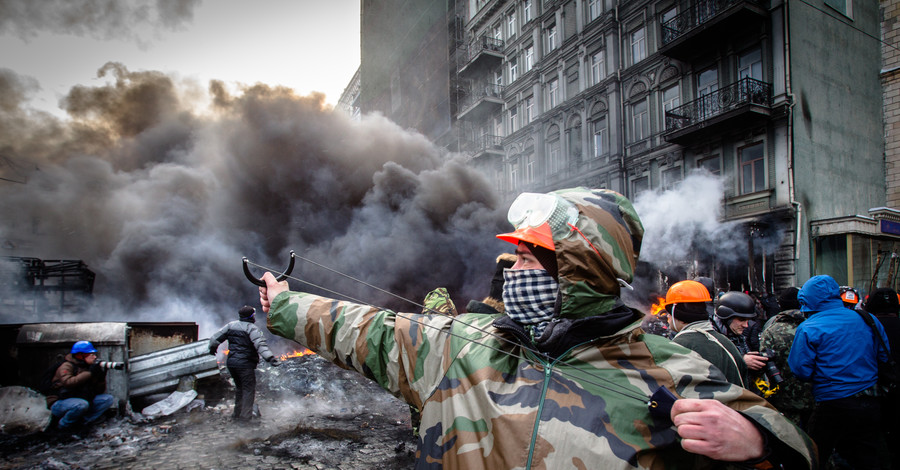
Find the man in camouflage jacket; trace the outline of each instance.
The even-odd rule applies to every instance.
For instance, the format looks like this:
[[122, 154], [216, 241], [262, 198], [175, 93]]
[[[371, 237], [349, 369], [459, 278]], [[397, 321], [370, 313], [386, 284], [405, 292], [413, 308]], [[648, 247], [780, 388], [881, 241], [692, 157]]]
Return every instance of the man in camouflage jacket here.
[[[294, 291], [267, 272], [259, 295], [271, 332], [296, 341], [341, 366], [353, 368], [422, 410], [417, 468], [503, 469], [508, 468], [706, 468], [720, 466], [714, 460], [739, 462], [751, 467], [785, 464], [789, 468], [812, 468], [817, 465], [814, 446], [807, 436], [755, 394], [724, 381], [698, 355], [659, 336], [645, 334], [639, 327], [642, 314], [625, 306], [619, 298], [619, 280], [631, 281], [644, 229], [630, 202], [616, 192], [579, 188], [551, 193], [577, 209], [568, 231], [553, 234], [559, 288], [558, 309], [541, 334], [533, 337], [507, 314], [465, 314], [454, 318], [442, 315], [404, 314]], [[661, 386], [678, 396], [670, 413], [651, 415], [650, 398]], [[504, 287], [504, 302], [509, 288], [509, 280]]]
[[774, 394], [767, 398], [770, 403], [799, 426], [805, 429], [807, 422], [815, 404], [811, 384], [800, 380], [793, 374], [788, 364], [788, 358], [798, 325], [806, 319], [806, 315], [799, 310], [799, 302], [797, 298], [798, 288], [792, 286], [783, 292], [778, 301], [784, 306], [782, 311], [767, 321], [760, 336], [760, 343], [763, 350], [771, 349], [774, 354], [772, 360], [780, 372], [784, 381], [778, 385], [778, 389]]

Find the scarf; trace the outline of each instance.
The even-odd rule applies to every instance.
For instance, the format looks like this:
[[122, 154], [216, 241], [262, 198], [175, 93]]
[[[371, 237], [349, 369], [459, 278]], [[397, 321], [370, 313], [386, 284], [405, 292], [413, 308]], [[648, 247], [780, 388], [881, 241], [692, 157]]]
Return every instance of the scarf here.
[[505, 269], [504, 274], [503, 300], [507, 316], [521, 324], [532, 326], [533, 337], [540, 337], [548, 321], [555, 315], [555, 306], [559, 284], [545, 269], [521, 270]]

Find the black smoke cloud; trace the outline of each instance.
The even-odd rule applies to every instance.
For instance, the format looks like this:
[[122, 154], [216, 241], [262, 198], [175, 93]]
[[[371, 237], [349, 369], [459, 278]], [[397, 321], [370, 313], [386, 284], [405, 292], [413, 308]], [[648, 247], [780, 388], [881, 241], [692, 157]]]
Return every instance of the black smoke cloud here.
[[[502, 206], [487, 179], [418, 135], [374, 114], [357, 122], [325, 105], [323, 95], [297, 96], [291, 90], [258, 84], [232, 94], [218, 81], [208, 85], [209, 108], [196, 110], [197, 88], [153, 71], [130, 72], [123, 64], [108, 63], [98, 72], [116, 79], [106, 86], [73, 88], [62, 103], [70, 119], [62, 120], [25, 108], [30, 79], [0, 69], [0, 163], [0, 192], [4, 254], [49, 259], [81, 259], [96, 273], [95, 300], [87, 313], [26, 320], [82, 320], [198, 321], [203, 336], [234, 315], [241, 304], [257, 305], [256, 287], [243, 278], [241, 256], [279, 271], [287, 265], [288, 250], [418, 303], [433, 287], [447, 287], [458, 303], [486, 296], [496, 255], [513, 247], [494, 238], [494, 234], [507, 229]], [[417, 306], [300, 260], [294, 272], [297, 277], [371, 303], [415, 312]], [[294, 280], [292, 288], [317, 291]], [[1, 321], [23, 321], [19, 315]]]
[[25, 0], [0, 0], [0, 34], [12, 33], [26, 41], [35, 37], [40, 33], [51, 33], [90, 37], [103, 40], [116, 38], [144, 42], [156, 32], [163, 29], [176, 30], [193, 20], [193, 12], [202, 0], [43, 0], [39, 1]]

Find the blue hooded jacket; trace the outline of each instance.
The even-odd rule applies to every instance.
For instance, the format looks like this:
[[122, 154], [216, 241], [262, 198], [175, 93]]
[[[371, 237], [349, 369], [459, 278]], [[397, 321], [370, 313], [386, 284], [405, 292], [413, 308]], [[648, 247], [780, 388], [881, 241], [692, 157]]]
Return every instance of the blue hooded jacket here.
[[[809, 318], [798, 326], [788, 360], [792, 372], [802, 380], [812, 382], [814, 398], [818, 402], [848, 397], [874, 386], [877, 381], [878, 366], [877, 361], [886, 361], [889, 354], [876, 344], [872, 330], [858, 313], [845, 307], [840, 298], [839, 284], [831, 277], [824, 274], [810, 278], [803, 286], [798, 295], [802, 312], [811, 313]], [[888, 341], [881, 324], [876, 318], [875, 325], [887, 346]]]

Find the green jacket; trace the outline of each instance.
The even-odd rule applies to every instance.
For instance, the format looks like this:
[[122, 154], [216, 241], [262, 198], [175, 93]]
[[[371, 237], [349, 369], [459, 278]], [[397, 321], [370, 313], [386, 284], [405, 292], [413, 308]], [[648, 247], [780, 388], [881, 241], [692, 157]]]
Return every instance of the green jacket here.
[[303, 293], [284, 292], [273, 299], [267, 322], [271, 332], [292, 339], [343, 367], [355, 369], [422, 411], [417, 468], [499, 469], [514, 468], [712, 468], [717, 463], [682, 450], [676, 431], [668, 418], [653, 418], [648, 407], [649, 397], [662, 385], [681, 397], [716, 398], [753, 420], [768, 438], [774, 460], [786, 462], [790, 468], [813, 468], [816, 453], [810, 439], [753, 393], [725, 382], [720, 374], [711, 374], [711, 365], [684, 348], [664, 338], [644, 333], [638, 326], [643, 315], [624, 306], [618, 298], [618, 277], [630, 282], [643, 230], [627, 199], [609, 190], [559, 192], [579, 207], [578, 232], [555, 238], [561, 290], [560, 310], [541, 337], [532, 341], [522, 328], [505, 315], [464, 314], [454, 318], [442, 315], [404, 314]]
[[696, 352], [703, 358], [717, 367], [724, 375], [728, 382], [746, 388], [750, 388], [748, 377], [748, 369], [740, 352], [737, 348], [727, 337], [717, 332], [708, 320], [687, 324], [672, 340], [676, 343]]

